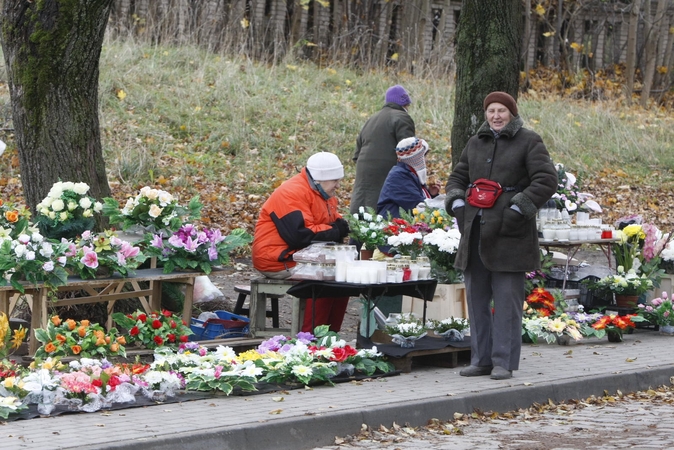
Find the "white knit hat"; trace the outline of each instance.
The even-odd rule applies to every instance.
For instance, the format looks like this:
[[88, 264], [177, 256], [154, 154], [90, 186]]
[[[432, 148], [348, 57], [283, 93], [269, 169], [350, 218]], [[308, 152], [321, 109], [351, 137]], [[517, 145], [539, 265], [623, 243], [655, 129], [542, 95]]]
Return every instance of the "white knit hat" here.
[[325, 181], [342, 179], [344, 176], [344, 169], [342, 164], [339, 159], [335, 154], [327, 152], [320, 152], [311, 156], [307, 161], [306, 167], [315, 181]]

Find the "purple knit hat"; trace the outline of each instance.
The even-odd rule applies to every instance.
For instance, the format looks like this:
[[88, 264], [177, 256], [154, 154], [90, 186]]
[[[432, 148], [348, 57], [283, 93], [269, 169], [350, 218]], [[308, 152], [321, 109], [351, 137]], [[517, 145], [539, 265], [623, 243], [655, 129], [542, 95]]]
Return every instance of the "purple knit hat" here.
[[401, 106], [411, 105], [412, 101], [405, 88], [400, 85], [396, 85], [391, 87], [386, 91], [385, 100], [386, 103], [395, 103]]

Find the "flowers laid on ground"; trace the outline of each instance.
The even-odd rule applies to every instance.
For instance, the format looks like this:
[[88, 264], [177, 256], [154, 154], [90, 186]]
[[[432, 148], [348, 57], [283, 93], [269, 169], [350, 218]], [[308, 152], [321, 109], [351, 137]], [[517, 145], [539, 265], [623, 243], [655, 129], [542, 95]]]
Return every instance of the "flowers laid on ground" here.
[[36, 206], [37, 214], [35, 221], [42, 234], [52, 239], [73, 238], [85, 231], [93, 229], [95, 225], [94, 213], [99, 213], [103, 208], [102, 204], [87, 194], [90, 188], [86, 183], [63, 182], [59, 181], [53, 185], [46, 197]]
[[654, 284], [652, 280], [644, 275], [640, 276], [632, 269], [625, 273], [623, 266], [618, 266], [616, 274], [612, 274], [593, 282], [588, 282], [590, 289], [605, 293], [611, 293], [619, 295], [625, 295], [638, 296], [647, 292], [653, 288]]
[[20, 234], [24, 233], [29, 225], [30, 211], [25, 207], [16, 207], [14, 204], [0, 200], [0, 239], [17, 238]]
[[633, 320], [637, 315], [629, 314], [621, 316], [616, 314], [601, 314], [596, 316], [592, 322], [587, 322], [582, 325], [582, 331], [584, 336], [594, 336], [598, 338], [602, 338], [606, 335], [612, 333], [622, 337], [623, 333], [636, 326]]
[[169, 273], [176, 269], [199, 270], [209, 275], [213, 266], [229, 263], [229, 253], [235, 249], [251, 242], [253, 238], [242, 229], [235, 229], [228, 236], [223, 235], [219, 229], [213, 229], [205, 228], [199, 231], [194, 225], [188, 224], [181, 227], [171, 236], [167, 240], [162, 233], [154, 235], [146, 251], [148, 255], [155, 256], [163, 263], [164, 273]]
[[364, 250], [374, 250], [380, 246], [386, 245], [386, 237], [383, 232], [383, 228], [387, 225], [387, 221], [380, 215], [376, 214], [375, 210], [370, 207], [366, 208], [361, 206], [358, 213], [344, 215], [349, 225], [350, 231], [349, 236], [354, 240], [362, 244]]
[[376, 348], [355, 350], [326, 326], [319, 326], [313, 333], [299, 333], [294, 339], [279, 335], [261, 343], [258, 348], [237, 354], [229, 347], [225, 346], [209, 349], [193, 342], [182, 343], [177, 349], [166, 347], [155, 349], [152, 364], [132, 363], [116, 363], [104, 358], [80, 358], [65, 365], [57, 358], [37, 358], [27, 369], [4, 361], [0, 364], [0, 417], [8, 418], [25, 408], [29, 404], [37, 404], [40, 414], [50, 414], [57, 405], [67, 405], [69, 409], [90, 412], [109, 407], [113, 404], [134, 402], [138, 394], [159, 402], [175, 395], [178, 389], [220, 392], [230, 395], [234, 390], [255, 391], [258, 383], [301, 383], [306, 385], [319, 382], [331, 383], [340, 373], [372, 375], [394, 371], [393, 367]]
[[563, 311], [563, 300], [557, 297], [549, 291], [541, 287], [536, 287], [527, 297], [523, 305], [522, 335], [527, 337], [531, 342], [536, 343], [541, 339], [549, 343], [553, 343], [557, 341], [559, 337], [566, 335], [576, 340], [580, 340], [582, 337], [580, 326], [573, 316]]
[[588, 193], [579, 192], [581, 188], [579, 181], [576, 176], [571, 173], [567, 172], [563, 164], [555, 164], [558, 175], [558, 187], [556, 192], [552, 197], [558, 210], [566, 209], [569, 214], [573, 214], [580, 210], [591, 210], [597, 212], [602, 212], [601, 208], [597, 202], [590, 199], [594, 196]]
[[24, 280], [33, 284], [44, 282], [46, 286], [52, 289], [66, 284], [68, 275], [64, 267], [66, 263], [65, 251], [68, 245], [61, 243], [48, 242], [38, 231], [31, 234], [21, 234], [15, 239], [4, 240], [0, 245], [0, 285], [6, 285], [10, 284], [16, 289], [23, 293], [25, 288], [20, 282]]
[[99, 233], [94, 233], [88, 230], [82, 233], [81, 237], [74, 242], [68, 242], [68, 250], [66, 254], [69, 258], [66, 266], [83, 279], [94, 278], [103, 271], [105, 276], [111, 276], [113, 272], [118, 272], [121, 276], [126, 277], [145, 261], [146, 257], [140, 250], [140, 248], [116, 237], [113, 231], [109, 230]]
[[4, 312], [0, 312], [0, 361], [4, 360], [4, 359], [20, 347], [26, 336], [26, 329], [21, 326], [14, 330], [11, 330], [8, 317]]
[[112, 328], [107, 331], [100, 325], [96, 323], [91, 323], [87, 320], [77, 321], [71, 319], [63, 320], [56, 315], [51, 317], [46, 329], [41, 328], [35, 329], [35, 337], [42, 344], [35, 353], [36, 358], [71, 356], [92, 357], [125, 356], [125, 338], [118, 335], [117, 328]]
[[672, 301], [667, 292], [662, 292], [660, 297], [652, 299], [646, 303], [637, 305], [637, 314], [652, 324], [660, 326], [674, 326], [674, 310]]
[[126, 330], [125, 339], [129, 344], [138, 344], [146, 348], [151, 349], [164, 346], [176, 346], [189, 340], [189, 335], [193, 334], [189, 326], [178, 316], [167, 310], [156, 312], [149, 314], [139, 310], [131, 314], [126, 314], [119, 312], [111, 314], [116, 324]]
[[165, 191], [144, 186], [136, 196], [128, 199], [124, 207], [120, 209], [119, 203], [113, 198], [104, 198], [103, 214], [109, 218], [111, 224], [120, 226], [125, 230], [137, 225], [148, 232], [157, 233], [163, 230], [176, 231], [182, 226], [184, 222], [189, 222], [200, 218], [200, 211], [203, 206], [200, 202], [198, 196], [193, 197], [189, 202], [187, 207], [181, 205], [173, 195]]

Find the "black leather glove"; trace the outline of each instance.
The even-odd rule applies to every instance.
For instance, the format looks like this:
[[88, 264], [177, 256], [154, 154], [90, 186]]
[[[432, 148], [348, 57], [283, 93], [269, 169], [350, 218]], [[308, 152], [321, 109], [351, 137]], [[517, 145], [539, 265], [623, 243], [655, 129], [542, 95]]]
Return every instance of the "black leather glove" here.
[[334, 224], [334, 225], [338, 228], [340, 237], [340, 241], [342, 240], [349, 235], [350, 231], [348, 223], [345, 219], [341, 218], [338, 218]]
[[330, 241], [337, 242], [340, 240], [340, 232], [338, 227], [336, 223], [332, 223], [330, 229], [316, 233], [313, 240], [317, 241], [328, 242]]

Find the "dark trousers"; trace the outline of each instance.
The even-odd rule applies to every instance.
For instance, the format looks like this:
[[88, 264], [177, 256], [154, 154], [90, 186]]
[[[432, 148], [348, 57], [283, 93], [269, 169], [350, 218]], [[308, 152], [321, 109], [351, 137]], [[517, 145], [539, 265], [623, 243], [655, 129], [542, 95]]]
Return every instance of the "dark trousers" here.
[[480, 218], [476, 217], [472, 227], [468, 265], [464, 273], [470, 321], [471, 345], [471, 366], [499, 366], [509, 370], [517, 370], [519, 366], [522, 338], [521, 336], [525, 272], [492, 272], [485, 267], [479, 255], [480, 237]]

